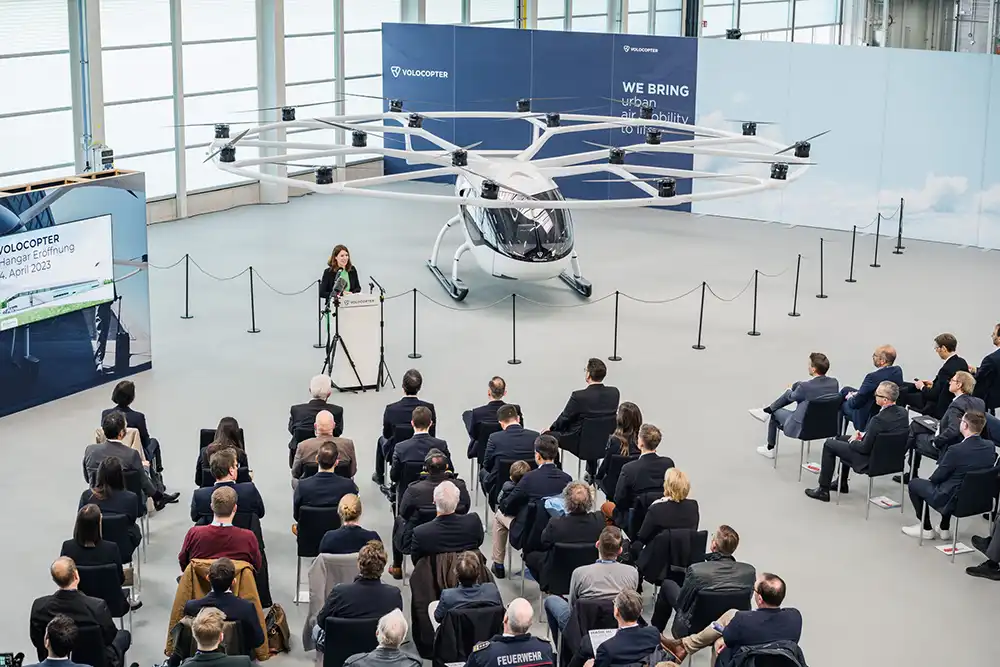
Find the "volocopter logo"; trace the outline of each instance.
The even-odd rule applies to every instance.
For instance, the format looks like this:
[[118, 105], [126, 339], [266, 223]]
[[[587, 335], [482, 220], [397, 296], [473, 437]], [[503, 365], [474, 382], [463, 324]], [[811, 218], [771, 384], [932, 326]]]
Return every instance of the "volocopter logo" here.
[[658, 53], [659, 49], [655, 47], [639, 47], [627, 45], [623, 45], [623, 49], [626, 53], [630, 52], [637, 53]]
[[446, 79], [449, 75], [447, 71], [441, 70], [415, 69], [402, 67], [397, 65], [390, 66], [391, 73], [394, 78], [405, 77], [430, 78], [439, 78]]

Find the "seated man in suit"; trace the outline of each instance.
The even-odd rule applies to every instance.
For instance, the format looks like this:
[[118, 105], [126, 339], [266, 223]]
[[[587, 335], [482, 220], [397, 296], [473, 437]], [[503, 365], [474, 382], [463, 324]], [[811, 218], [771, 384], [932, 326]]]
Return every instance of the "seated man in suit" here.
[[924, 522], [902, 528], [903, 533], [912, 537], [920, 537], [922, 531], [924, 539], [934, 539], [935, 531], [931, 524], [930, 511], [924, 519], [924, 501], [941, 514], [941, 523], [935, 534], [942, 540], [951, 539], [950, 528], [950, 519], [961, 483], [967, 473], [992, 468], [996, 459], [994, 444], [980, 437], [986, 422], [985, 413], [971, 410], [965, 413], [960, 422], [962, 441], [949, 447], [940, 458], [936, 469], [928, 480], [913, 478], [908, 482], [909, 495], [918, 519], [922, 518]]
[[228, 486], [221, 486], [213, 490], [211, 498], [211, 506], [213, 513], [212, 523], [208, 525], [195, 525], [189, 529], [184, 539], [178, 558], [181, 570], [185, 569], [192, 559], [213, 559], [225, 557], [250, 563], [259, 572], [262, 566], [262, 558], [258, 540], [253, 531], [232, 525], [238, 508], [236, 490]]
[[400, 588], [380, 582], [386, 566], [387, 557], [383, 544], [374, 540], [365, 545], [358, 554], [358, 564], [359, 574], [353, 582], [334, 585], [316, 619], [317, 623], [313, 631], [314, 639], [318, 639], [328, 617], [351, 619], [364, 618], [379, 618], [396, 609], [402, 610], [403, 604]]
[[184, 616], [196, 616], [203, 608], [212, 607], [219, 609], [224, 615], [224, 620], [239, 623], [245, 649], [248, 655], [252, 654], [253, 649], [263, 644], [266, 638], [260, 625], [254, 605], [250, 601], [242, 599], [230, 592], [235, 575], [235, 567], [231, 559], [223, 557], [214, 561], [210, 567], [208, 577], [212, 590], [204, 597], [186, 602], [183, 609]]
[[384, 475], [386, 461], [392, 462], [395, 443], [393, 437], [394, 427], [401, 425], [407, 425], [411, 422], [413, 411], [416, 407], [422, 406], [428, 408], [431, 413], [431, 424], [429, 430], [431, 436], [435, 435], [436, 414], [433, 404], [419, 399], [418, 394], [422, 386], [422, 375], [415, 369], [411, 369], [405, 372], [401, 381], [404, 397], [397, 402], [388, 404], [384, 410], [382, 433], [378, 440], [376, 453], [375, 470], [371, 480], [384, 488]]
[[601, 533], [607, 524], [604, 515], [599, 511], [592, 511], [594, 499], [590, 485], [580, 481], [572, 481], [566, 485], [562, 493], [565, 515], [550, 518], [541, 535], [542, 551], [527, 552], [524, 556], [524, 560], [534, 579], [541, 582], [543, 574], [552, 564], [553, 548], [556, 543], [596, 543]]
[[131, 634], [127, 631], [117, 629], [106, 603], [102, 600], [88, 596], [78, 590], [80, 578], [74, 561], [67, 557], [60, 557], [53, 562], [50, 569], [52, 579], [59, 589], [53, 594], [40, 597], [33, 602], [29, 616], [30, 638], [37, 651], [39, 662], [48, 658], [45, 637], [47, 625], [58, 615], [68, 617], [75, 625], [78, 631], [90, 628], [98, 628], [101, 634], [109, 667], [122, 667], [124, 656], [131, 644]]
[[350, 656], [344, 661], [344, 667], [421, 667], [423, 663], [419, 658], [402, 651], [400, 647], [406, 640], [409, 627], [405, 617], [401, 610], [394, 610], [380, 618], [376, 630], [377, 647], [369, 653], [361, 653]]
[[484, 540], [484, 530], [479, 515], [474, 513], [457, 514], [461, 495], [458, 486], [451, 480], [442, 482], [433, 489], [433, 500], [437, 515], [432, 521], [413, 528], [409, 548], [412, 561], [415, 565], [422, 557], [435, 554], [478, 550]]
[[487, 444], [480, 476], [480, 482], [487, 495], [491, 495], [497, 482], [498, 468], [497, 462], [501, 459], [524, 460], [529, 461], [534, 458], [534, 443], [540, 433], [524, 428], [520, 423], [516, 405], [503, 405], [497, 410], [496, 415], [502, 430], [490, 435]]
[[656, 450], [661, 443], [662, 435], [660, 429], [651, 424], [644, 424], [640, 427], [637, 441], [640, 454], [639, 458], [624, 465], [619, 476], [613, 503], [606, 502], [601, 509], [607, 518], [613, 518], [615, 523], [621, 527], [627, 527], [629, 523], [629, 515], [637, 498], [644, 493], [653, 491], [662, 492], [664, 478], [667, 471], [675, 465], [670, 457], [657, 455]]
[[624, 590], [636, 591], [640, 581], [637, 568], [617, 561], [622, 551], [622, 531], [614, 526], [607, 526], [602, 531], [596, 543], [599, 559], [593, 564], [575, 568], [571, 574], [568, 599], [558, 595], [552, 595], [545, 598], [544, 605], [553, 640], [558, 642], [558, 634], [564, 631], [569, 621], [576, 599], [612, 598]]
[[971, 576], [993, 580], [1000, 581], [1000, 521], [996, 521], [991, 537], [973, 536], [971, 540], [972, 546], [984, 554], [987, 560], [977, 566], [970, 566], [966, 568], [966, 573]]
[[103, 443], [90, 445], [86, 448], [83, 460], [83, 473], [86, 481], [90, 486], [96, 478], [97, 471], [102, 461], [109, 456], [115, 456], [120, 459], [123, 471], [134, 470], [141, 472], [142, 489], [146, 496], [151, 497], [158, 512], [168, 504], [177, 503], [180, 493], [165, 494], [159, 491], [154, 485], [142, 462], [139, 452], [125, 445], [121, 441], [125, 436], [126, 423], [124, 414], [117, 410], [106, 413], [102, 419], [102, 429], [107, 440]]
[[227, 655], [224, 645], [226, 613], [214, 607], [205, 607], [200, 610], [192, 622], [192, 634], [197, 645], [196, 654], [186, 660], [181, 664], [193, 667], [251, 667], [251, 658], [246, 655]]
[[332, 413], [324, 410], [316, 414], [314, 426], [315, 437], [300, 442], [295, 449], [291, 471], [292, 477], [292, 489], [296, 488], [299, 479], [304, 475], [304, 464], [316, 462], [319, 449], [324, 442], [333, 442], [337, 447], [339, 466], [349, 465], [351, 479], [357, 472], [357, 463], [355, 445], [351, 439], [334, 436], [337, 425]]
[[547, 639], [532, 636], [530, 632], [533, 622], [533, 607], [525, 598], [515, 598], [508, 606], [504, 617], [502, 633], [494, 636], [489, 640], [476, 644], [466, 663], [466, 667], [551, 667], [554, 663], [552, 645]]
[[993, 330], [991, 338], [994, 346], [998, 348], [991, 353], [984, 357], [979, 367], [970, 367], [968, 371], [975, 375], [976, 383], [974, 395], [982, 399], [990, 412], [994, 412], [996, 408], [1000, 406], [1000, 324], [996, 324]]
[[492, 526], [493, 543], [492, 554], [493, 563], [491, 569], [496, 578], [505, 578], [504, 563], [510, 526], [523, 508], [527, 507], [531, 501], [559, 494], [572, 479], [570, 475], [557, 468], [554, 463], [558, 455], [558, 443], [552, 435], [541, 435], [535, 440], [534, 455], [538, 468], [525, 474], [510, 493], [505, 496], [494, 514]]
[[[462, 416], [470, 439], [469, 450], [469, 458], [473, 457], [472, 450], [476, 443], [476, 431], [483, 423], [499, 422], [498, 410], [506, 404], [503, 400], [507, 393], [505, 380], [499, 376], [494, 376], [489, 382], [487, 395], [488, 403], [484, 405], [465, 411]], [[524, 420], [518, 405], [512, 405], [518, 416], [520, 422]]]
[[[971, 373], [959, 371], [949, 380], [947, 393], [955, 396], [938, 424], [938, 432], [935, 434], [917, 421], [911, 422], [908, 446], [910, 454], [910, 471], [902, 475], [904, 483], [908, 483], [911, 478], [919, 477], [919, 468], [924, 455], [938, 461], [948, 447], [961, 441], [960, 423], [963, 415], [968, 411], [985, 412], [985, 405], [982, 399], [973, 396], [975, 381]], [[899, 476], [894, 476], [894, 481], [899, 481]]]
[[841, 411], [845, 419], [851, 423], [857, 431], [864, 431], [871, 417], [878, 409], [876, 398], [877, 389], [880, 383], [887, 382], [892, 382], [898, 387], [902, 385], [904, 381], [902, 369], [894, 365], [897, 355], [895, 349], [889, 345], [884, 345], [877, 348], [872, 355], [872, 360], [876, 370], [871, 372], [866, 375], [860, 387], [856, 389], [849, 386], [841, 387], [840, 394], [843, 400]]
[[450, 454], [447, 442], [431, 435], [429, 431], [433, 426], [433, 416], [431, 410], [423, 406], [419, 406], [413, 409], [410, 422], [414, 433], [412, 437], [396, 444], [393, 451], [390, 472], [390, 478], [394, 485], [401, 479], [404, 464], [411, 463], [422, 463], [430, 450], [437, 449], [447, 457], [450, 463]]
[[458, 582], [458, 587], [445, 589], [441, 591], [440, 599], [429, 604], [428, 611], [433, 626], [436, 630], [445, 617], [448, 611], [462, 608], [473, 603], [487, 603], [502, 606], [503, 602], [499, 591], [493, 582], [478, 583], [480, 563], [480, 553], [475, 551], [469, 551], [460, 554], [455, 563], [455, 570]]
[[[809, 380], [796, 382], [766, 408], [749, 410], [752, 416], [768, 423], [767, 444], [756, 449], [759, 455], [773, 459], [779, 429], [789, 438], [797, 438], [801, 432], [804, 416], [809, 402], [839, 396], [839, 382], [835, 379], [826, 375], [831, 365], [826, 355], [821, 353], [811, 353], [809, 359]], [[794, 410], [788, 407], [793, 403], [797, 404]]]
[[916, 411], [940, 420], [943, 416], [954, 397], [949, 390], [949, 382], [957, 371], [970, 371], [967, 362], [957, 354], [957, 339], [953, 334], [943, 333], [934, 338], [935, 351], [943, 363], [933, 381], [916, 380], [912, 383], [904, 383], [901, 387], [901, 396], [899, 403]]
[[459, 491], [459, 500], [456, 510], [457, 514], [467, 514], [471, 505], [471, 499], [464, 481], [458, 478], [449, 468], [449, 461], [445, 454], [436, 449], [431, 449], [424, 460], [424, 469], [419, 479], [408, 486], [403, 493], [394, 521], [392, 540], [393, 561], [388, 573], [398, 580], [402, 579], [402, 565], [404, 553], [409, 551], [414, 529], [419, 518], [420, 510], [435, 506], [434, 493], [438, 486], [446, 481], [454, 484]]
[[[570, 397], [562, 412], [545, 433], [551, 432], [563, 449], [574, 449], [579, 437], [583, 421], [587, 417], [616, 416], [620, 395], [618, 388], [603, 384], [608, 369], [602, 360], [592, 357], [588, 362], [585, 371], [586, 388], [572, 392]], [[586, 461], [587, 476], [595, 476], [597, 469], [597, 459]]]
[[29, 667], [86, 667], [70, 660], [71, 653], [78, 635], [78, 630], [72, 619], [62, 614], [56, 614], [45, 627], [44, 646], [48, 657]]
[[264, 503], [260, 494], [253, 482], [237, 483], [238, 473], [237, 452], [232, 449], [223, 449], [212, 454], [210, 461], [210, 469], [216, 481], [214, 486], [196, 489], [193, 493], [191, 504], [191, 517], [194, 522], [210, 522], [213, 514], [211, 507], [211, 500], [214, 490], [224, 486], [232, 488], [236, 491], [241, 513], [256, 514], [259, 518], [263, 518], [265, 514]]
[[785, 582], [775, 574], [763, 573], [754, 585], [754, 598], [756, 609], [749, 611], [729, 610], [701, 632], [678, 639], [661, 637], [661, 645], [675, 657], [675, 661], [679, 664], [689, 655], [714, 644], [718, 654], [717, 667], [725, 667], [731, 664], [732, 658], [741, 647], [757, 645], [777, 641], [790, 641], [798, 644], [801, 635], [802, 621], [801, 613], [795, 608], [781, 608], [786, 590]]
[[875, 393], [876, 404], [879, 408], [870, 419], [866, 429], [858, 431], [852, 440], [845, 435], [826, 440], [823, 447], [822, 462], [817, 488], [804, 490], [807, 497], [829, 503], [834, 469], [838, 457], [843, 460], [839, 482], [840, 492], [848, 493], [847, 481], [851, 466], [865, 467], [870, 458], [875, 441], [879, 435], [897, 435], [901, 437], [907, 433], [909, 426], [909, 417], [906, 409], [895, 404], [899, 394], [898, 386], [889, 380], [879, 383]]
[[691, 622], [698, 593], [702, 591], [745, 591], [748, 599], [752, 593], [756, 579], [756, 570], [751, 564], [736, 561], [733, 555], [739, 544], [739, 535], [732, 527], [722, 524], [712, 536], [709, 551], [704, 561], [692, 564], [686, 570], [683, 586], [670, 579], [665, 579], [656, 598], [651, 624], [663, 632], [673, 612], [675, 616], [671, 634], [675, 636], [692, 633]]
[[134, 428], [138, 431], [140, 441], [147, 459], [159, 473], [163, 471], [162, 456], [158, 440], [150, 437], [144, 413], [135, 410], [130, 407], [135, 399], [135, 384], [129, 380], [123, 380], [118, 382], [113, 390], [112, 400], [116, 407], [106, 409], [102, 411], [101, 418], [113, 411], [118, 410], [124, 414], [127, 427]]
[[653, 653], [660, 645], [660, 632], [653, 626], [639, 626], [643, 605], [642, 597], [635, 590], [623, 590], [614, 597], [614, 617], [617, 623], [617, 632], [600, 644], [595, 654], [588, 634], [583, 639], [580, 654], [573, 659], [575, 663], [583, 662], [584, 667], [625, 667], [641, 663]]
[[298, 521], [300, 507], [304, 505], [315, 507], [337, 507], [340, 501], [346, 494], [358, 494], [358, 488], [352, 479], [339, 476], [334, 472], [339, 459], [337, 447], [332, 441], [321, 444], [317, 457], [319, 471], [314, 475], [300, 481], [293, 494], [293, 518]]
[[343, 433], [344, 423], [344, 417], [343, 408], [328, 401], [332, 391], [332, 384], [329, 376], [321, 374], [315, 376], [310, 380], [309, 390], [312, 399], [307, 403], [294, 405], [290, 407], [288, 430], [291, 436], [289, 443], [289, 467], [293, 465], [297, 442], [295, 436], [295, 429], [312, 429], [315, 422], [317, 414], [322, 411], [330, 412], [335, 421], [334, 436], [339, 436]]

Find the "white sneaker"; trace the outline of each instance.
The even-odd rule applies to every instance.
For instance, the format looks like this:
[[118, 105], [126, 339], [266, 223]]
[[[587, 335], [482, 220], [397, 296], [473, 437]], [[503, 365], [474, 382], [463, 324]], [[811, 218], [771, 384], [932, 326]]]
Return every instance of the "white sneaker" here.
[[756, 419], [762, 422], [766, 422], [769, 418], [769, 414], [765, 412], [763, 408], [754, 408], [748, 410], [749, 414]]
[[952, 535], [949, 529], [945, 529], [935, 528], [935, 532], [938, 538], [945, 541], [949, 541], [952, 539]]
[[935, 534], [934, 530], [922, 530], [922, 525], [918, 523], [914, 525], [902, 527], [903, 534], [915, 538], [921, 538], [921, 532], [924, 540], [931, 540], [935, 538]]
[[774, 449], [770, 449], [766, 446], [761, 446], [756, 449], [758, 454], [766, 458], [770, 459], [774, 459], [775, 457]]

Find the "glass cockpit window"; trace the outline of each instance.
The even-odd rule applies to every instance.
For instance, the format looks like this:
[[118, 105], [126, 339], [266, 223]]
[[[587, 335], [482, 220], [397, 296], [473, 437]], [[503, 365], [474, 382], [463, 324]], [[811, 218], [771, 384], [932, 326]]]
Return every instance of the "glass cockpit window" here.
[[[499, 251], [511, 257], [533, 261], [539, 261], [559, 259], [571, 251], [573, 243], [571, 222], [567, 210], [540, 208], [525, 209], [501, 208], [487, 210], [488, 219]], [[541, 206], [546, 201], [557, 201], [563, 199], [559, 190], [551, 190], [530, 196], [531, 200], [540, 200]], [[500, 199], [512, 201], [525, 201], [529, 198], [501, 187], [498, 195]]]

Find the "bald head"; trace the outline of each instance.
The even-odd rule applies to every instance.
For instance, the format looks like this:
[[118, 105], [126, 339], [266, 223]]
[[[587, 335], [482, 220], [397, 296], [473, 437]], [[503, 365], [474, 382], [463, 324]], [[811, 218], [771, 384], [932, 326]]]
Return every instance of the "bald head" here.
[[68, 590], [75, 589], [79, 581], [79, 577], [75, 563], [70, 557], [60, 557], [53, 562], [50, 568], [50, 573], [53, 580], [60, 589]]
[[508, 605], [506, 614], [504, 619], [505, 633], [516, 635], [521, 635], [526, 634], [530, 630], [533, 620], [533, 608], [529, 602], [523, 598], [517, 598]]
[[874, 364], [878, 367], [883, 367], [892, 366], [896, 360], [897, 354], [895, 348], [890, 345], [883, 345], [875, 349], [873, 356]]
[[335, 421], [331, 412], [324, 410], [317, 413], [314, 424], [314, 431], [316, 436], [332, 436], [335, 428]]

